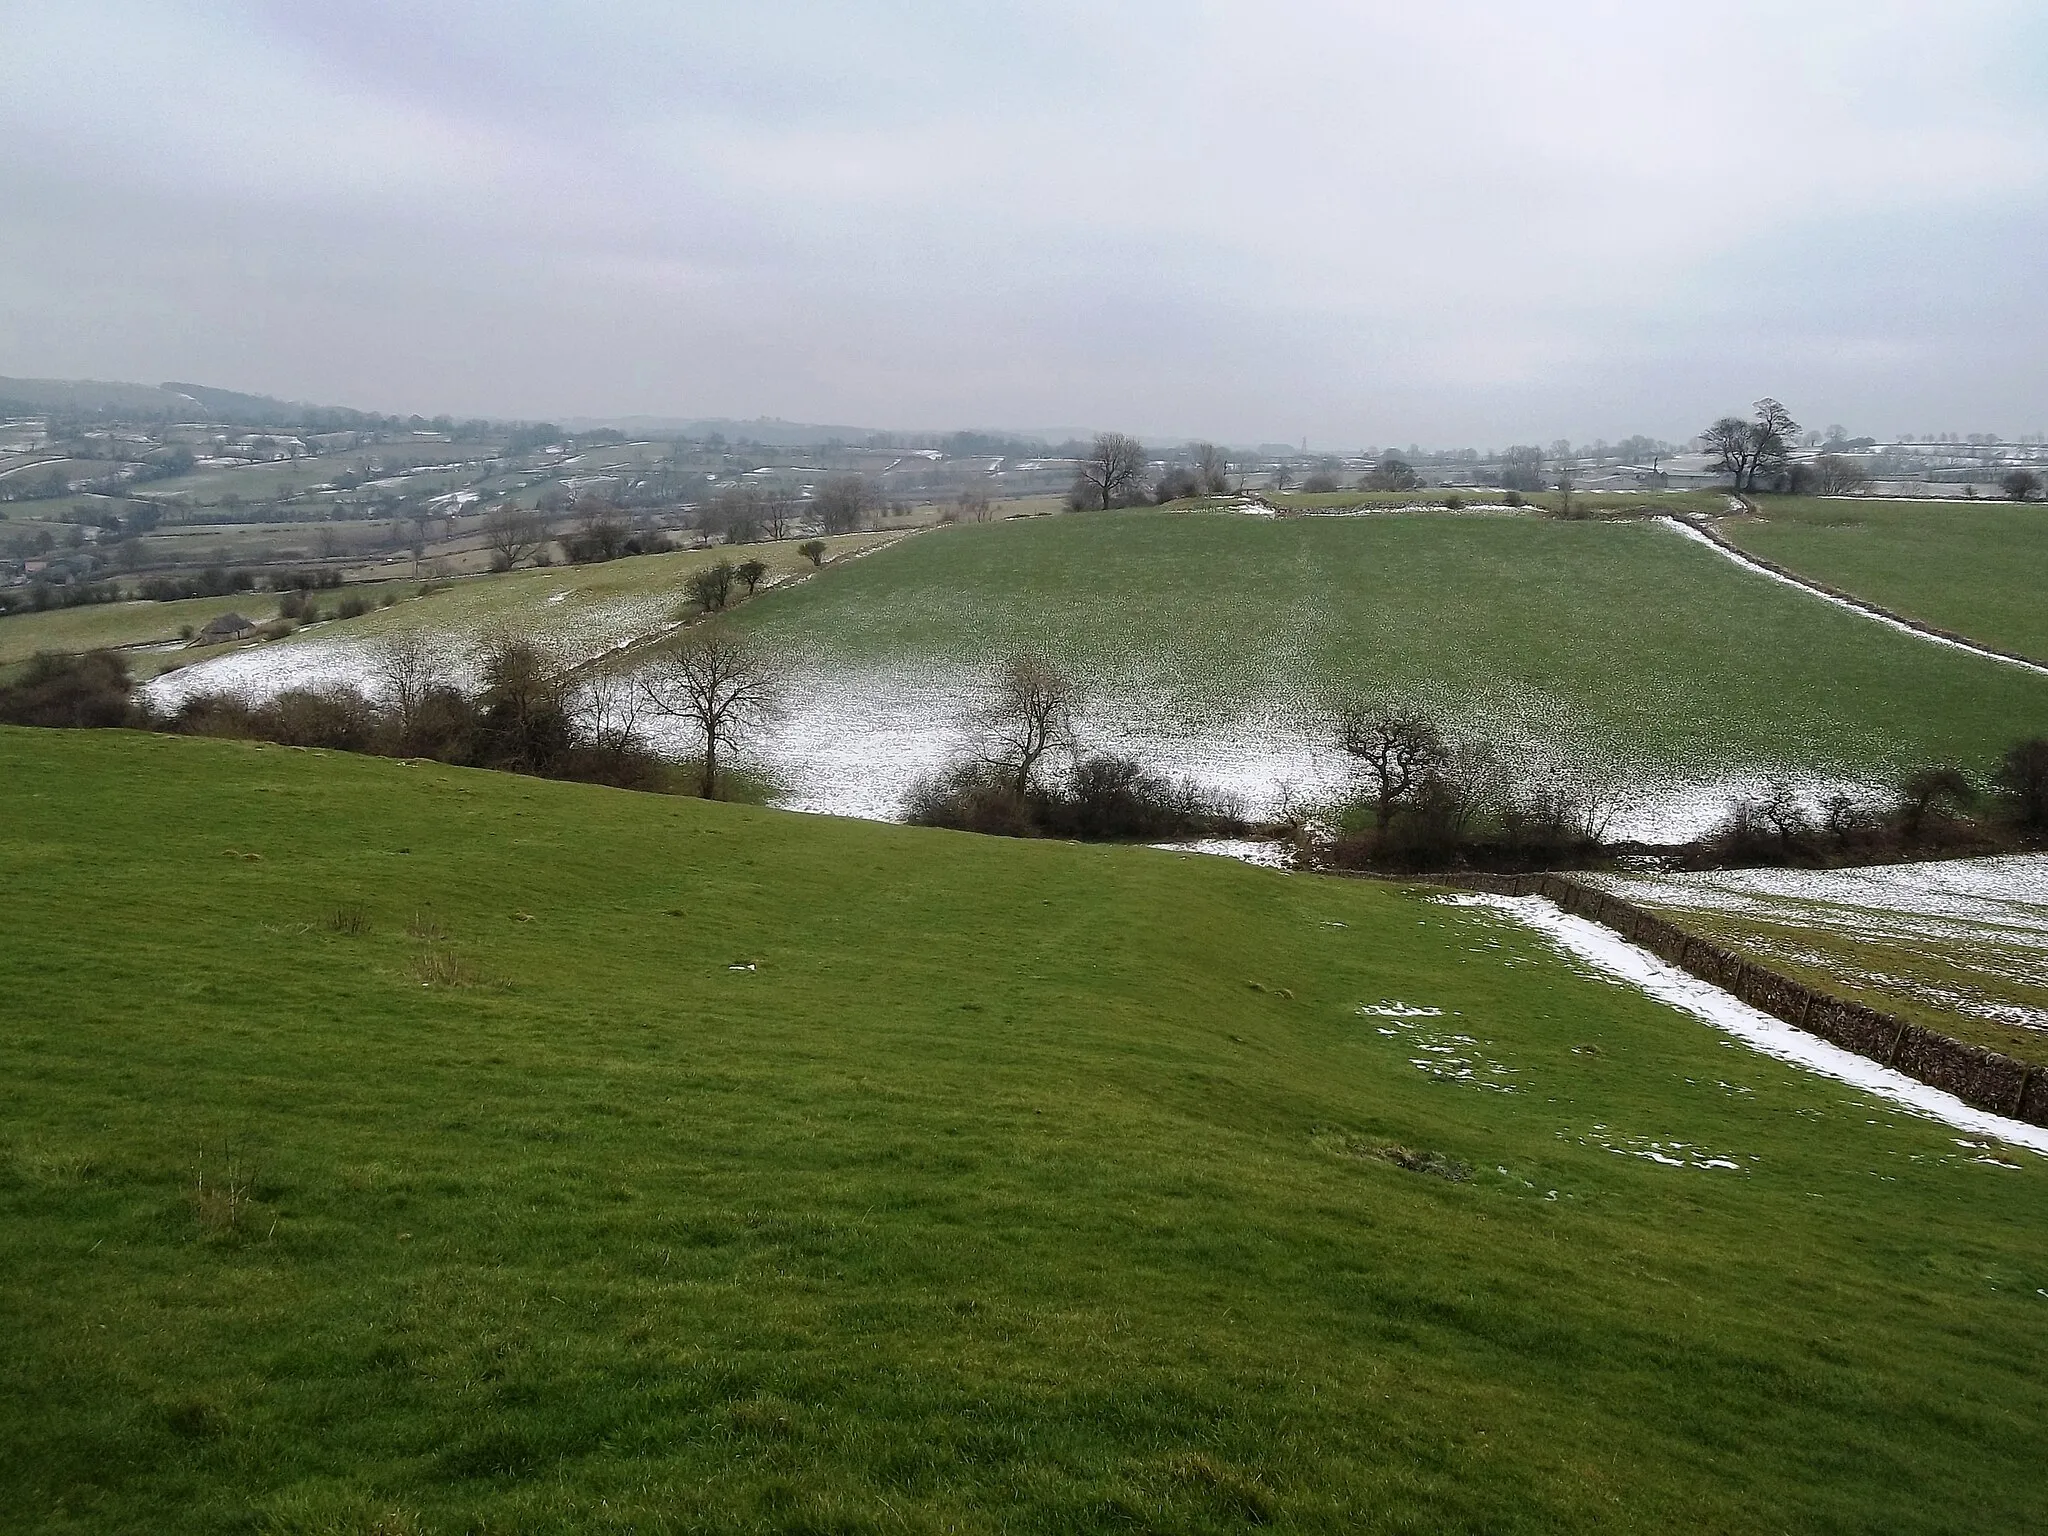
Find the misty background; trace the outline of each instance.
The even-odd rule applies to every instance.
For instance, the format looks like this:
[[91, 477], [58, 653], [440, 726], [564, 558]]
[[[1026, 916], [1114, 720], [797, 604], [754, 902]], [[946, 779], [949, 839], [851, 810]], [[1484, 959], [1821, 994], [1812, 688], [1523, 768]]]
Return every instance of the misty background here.
[[2039, 279], [2048, 230], [2048, 10], [2035, 3], [1435, 3], [828, 4], [112, 3], [0, 4], [0, 374], [217, 382], [239, 389], [382, 410], [526, 417], [767, 415], [878, 427], [1126, 428], [1143, 434], [1332, 445], [1690, 434], [1766, 391], [1861, 432], [2048, 426], [2048, 302]]

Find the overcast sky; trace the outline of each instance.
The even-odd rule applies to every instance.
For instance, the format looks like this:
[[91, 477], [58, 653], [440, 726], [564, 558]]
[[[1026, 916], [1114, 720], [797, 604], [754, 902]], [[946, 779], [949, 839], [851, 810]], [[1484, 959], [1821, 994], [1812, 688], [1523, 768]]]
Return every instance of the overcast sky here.
[[1083, 426], [1339, 446], [1684, 435], [1768, 392], [1810, 424], [1874, 432], [2048, 428], [2048, 7], [2039, 0], [1431, 0], [1108, 0], [668, 3], [340, 0], [221, 3], [0, 0], [0, 374], [195, 381], [372, 409], [530, 416], [763, 415], [883, 427]]

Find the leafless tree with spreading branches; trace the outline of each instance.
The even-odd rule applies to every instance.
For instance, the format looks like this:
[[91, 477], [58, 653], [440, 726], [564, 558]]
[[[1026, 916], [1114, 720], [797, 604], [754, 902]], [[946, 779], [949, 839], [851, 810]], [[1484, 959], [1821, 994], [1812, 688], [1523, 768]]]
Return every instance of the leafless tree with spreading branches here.
[[1760, 476], [1777, 474], [1786, 464], [1791, 443], [1800, 428], [1783, 405], [1768, 396], [1755, 404], [1752, 421], [1731, 416], [1718, 419], [1700, 438], [1707, 452], [1715, 457], [1717, 468], [1730, 475], [1737, 491], [1755, 490]]
[[486, 545], [493, 551], [495, 565], [502, 570], [511, 570], [538, 552], [547, 541], [548, 531], [546, 519], [539, 513], [508, 501], [490, 513], [485, 522]]
[[1146, 464], [1145, 449], [1137, 439], [1122, 433], [1102, 433], [1095, 436], [1088, 456], [1081, 462], [1080, 475], [1090, 488], [1097, 505], [1103, 510], [1137, 500]]
[[656, 714], [683, 722], [702, 741], [700, 796], [715, 798], [721, 756], [750, 734], [767, 727], [779, 715], [789, 668], [781, 658], [714, 621], [688, 628], [639, 675], [647, 706]]
[[1214, 443], [1202, 442], [1192, 445], [1195, 470], [1202, 495], [1226, 495], [1230, 490], [1230, 467], [1224, 450]]
[[1004, 778], [1019, 797], [1035, 789], [1041, 766], [1049, 756], [1075, 753], [1077, 743], [1074, 718], [1079, 701], [1077, 685], [1048, 660], [1037, 655], [1019, 655], [999, 667], [992, 694], [974, 717], [980, 733], [979, 758]]
[[1421, 782], [1448, 762], [1448, 746], [1439, 728], [1420, 712], [1409, 708], [1353, 706], [1341, 715], [1337, 724], [1337, 745], [1362, 764], [1375, 804], [1376, 828], [1384, 834], [1402, 803], [1410, 797]]
[[819, 486], [814, 503], [822, 530], [827, 533], [858, 532], [864, 520], [883, 504], [880, 491], [865, 475], [849, 473], [831, 476]]

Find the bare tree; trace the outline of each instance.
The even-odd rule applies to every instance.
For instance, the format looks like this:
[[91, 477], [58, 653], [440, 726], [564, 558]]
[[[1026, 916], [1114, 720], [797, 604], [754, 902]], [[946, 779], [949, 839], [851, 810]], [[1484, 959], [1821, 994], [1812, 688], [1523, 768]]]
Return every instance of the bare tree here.
[[1535, 445], [1516, 445], [1509, 448], [1503, 453], [1501, 481], [1504, 488], [1524, 492], [1533, 492], [1542, 488], [1544, 456], [1542, 448]]
[[1362, 480], [1361, 488], [1373, 491], [1406, 491], [1416, 489], [1420, 483], [1419, 477], [1409, 464], [1395, 456], [1389, 455], [1377, 463]]
[[371, 673], [391, 710], [401, 743], [410, 744], [416, 739], [423, 709], [430, 693], [448, 685], [448, 676], [441, 655], [422, 631], [413, 630], [391, 635], [374, 650], [369, 659]]
[[2023, 468], [2016, 468], [2003, 476], [2000, 482], [2001, 489], [2007, 497], [2015, 501], [2027, 501], [2040, 492], [2042, 485], [2041, 477], [2034, 471]]
[[1737, 491], [1755, 490], [1759, 476], [1778, 474], [1785, 468], [1792, 440], [1800, 429], [1784, 406], [1771, 397], [1756, 401], [1754, 418], [1747, 422], [1733, 416], [1719, 419], [1701, 436], [1706, 450], [1716, 458], [1718, 468], [1731, 475]]
[[615, 768], [644, 749], [640, 725], [649, 708], [647, 693], [633, 678], [617, 671], [599, 670], [585, 675], [578, 683], [572, 704], [591, 748]]
[[1935, 766], [1916, 770], [1901, 783], [1896, 814], [1903, 837], [1910, 843], [1918, 842], [1929, 819], [1943, 809], [1967, 806], [1976, 798], [1976, 788], [1959, 769], [1951, 766]]
[[1375, 803], [1376, 828], [1384, 833], [1399, 807], [1426, 777], [1442, 768], [1449, 758], [1448, 747], [1438, 727], [1418, 711], [1406, 708], [1353, 706], [1339, 717], [1336, 734], [1339, 747], [1363, 765]]
[[547, 521], [538, 513], [508, 501], [489, 513], [484, 526], [486, 545], [493, 551], [495, 567], [508, 571], [538, 552], [547, 540]]
[[1049, 755], [1076, 752], [1074, 718], [1079, 696], [1075, 684], [1046, 658], [1028, 654], [1011, 658], [998, 669], [992, 694], [974, 717], [980, 733], [979, 758], [1006, 779], [1017, 796], [1028, 795], [1036, 785], [1040, 766]]
[[692, 574], [686, 584], [686, 591], [691, 599], [706, 613], [724, 609], [730, 598], [732, 586], [738, 571], [729, 560], [721, 560]]
[[810, 561], [816, 569], [821, 567], [828, 550], [827, 544], [821, 539], [807, 540], [798, 546], [798, 553]]
[[979, 487], [972, 487], [960, 493], [957, 503], [958, 515], [962, 520], [976, 522], [988, 522], [992, 515], [992, 501], [987, 491]]
[[734, 573], [738, 580], [745, 585], [748, 595], [753, 595], [770, 570], [767, 564], [757, 558], [750, 558], [736, 566]]
[[579, 499], [575, 505], [579, 528], [565, 543], [573, 560], [582, 563], [614, 560], [620, 556], [630, 535], [630, 526], [610, 502], [593, 493]]
[[1227, 494], [1230, 490], [1229, 464], [1223, 449], [1214, 443], [1200, 442], [1192, 445], [1194, 465], [1202, 493], [1209, 495]]
[[775, 541], [787, 539], [795, 533], [799, 508], [797, 503], [787, 495], [773, 494], [764, 497], [761, 503], [761, 527], [765, 538]]
[[710, 538], [730, 543], [746, 543], [755, 541], [763, 511], [764, 497], [757, 486], [743, 481], [722, 487], [698, 516], [698, 529]]
[[1702, 447], [1715, 461], [1715, 468], [1730, 476], [1736, 488], [1741, 490], [1748, 469], [1750, 440], [1750, 424], [1739, 417], [1728, 416], [1716, 420], [1701, 436]]
[[820, 485], [815, 498], [815, 504], [823, 532], [840, 533], [858, 531], [864, 520], [883, 504], [880, 492], [868, 478], [859, 474], [843, 474], [830, 477]]
[[715, 798], [720, 758], [751, 734], [767, 727], [779, 714], [788, 669], [780, 659], [714, 621], [685, 630], [674, 644], [660, 652], [639, 678], [647, 705], [655, 714], [680, 721], [696, 733], [703, 750], [699, 791], [703, 798]]
[[1145, 450], [1137, 439], [1123, 433], [1101, 433], [1094, 438], [1089, 454], [1080, 464], [1080, 477], [1090, 488], [1092, 498], [1102, 510], [1138, 499], [1146, 463]]
[[1822, 454], [1814, 460], [1811, 467], [1814, 491], [1823, 496], [1837, 496], [1857, 493], [1868, 487], [1872, 478], [1864, 467], [1852, 459], [1837, 454]]

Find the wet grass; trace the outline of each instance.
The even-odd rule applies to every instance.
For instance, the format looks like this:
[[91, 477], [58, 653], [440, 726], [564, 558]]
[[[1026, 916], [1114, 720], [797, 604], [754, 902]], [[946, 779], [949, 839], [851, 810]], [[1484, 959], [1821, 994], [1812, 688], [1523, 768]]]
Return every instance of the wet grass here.
[[979, 665], [1019, 647], [1051, 650], [1115, 708], [1136, 700], [1168, 730], [1215, 733], [1279, 719], [1313, 725], [1333, 700], [1354, 694], [1411, 695], [1514, 749], [1560, 742], [1583, 760], [1691, 780], [1756, 769], [1887, 778], [1909, 764], [1952, 759], [1981, 768], [2017, 736], [2048, 728], [2048, 680], [1913, 639], [1762, 578], [1652, 523], [1571, 523], [1516, 517], [1256, 518], [1213, 511], [1092, 514], [940, 530], [861, 562], [835, 579], [749, 609], [746, 622], [854, 667]]
[[1915, 619], [1965, 635], [1987, 644], [2048, 663], [2048, 506], [1975, 501], [1881, 501], [1860, 499], [1763, 497], [1760, 518], [1727, 521], [1720, 531], [1738, 545], [1793, 570]]
[[[1749, 1053], [1626, 990], [1586, 978], [1498, 919], [1369, 883], [1294, 877], [1155, 851], [1005, 842], [233, 742], [0, 730], [0, 1501], [10, 1531], [301, 1531], [1477, 1531], [2026, 1531], [2038, 1520], [2046, 1164], [1992, 1167], [1946, 1132]], [[1508, 1072], [1489, 1089], [1430, 1072], [1463, 1034]], [[1671, 1138], [1727, 1155], [1739, 1170], [1662, 1167], [1627, 1150]], [[1443, 1010], [1437, 1018], [1360, 1016], [1390, 998]]]

